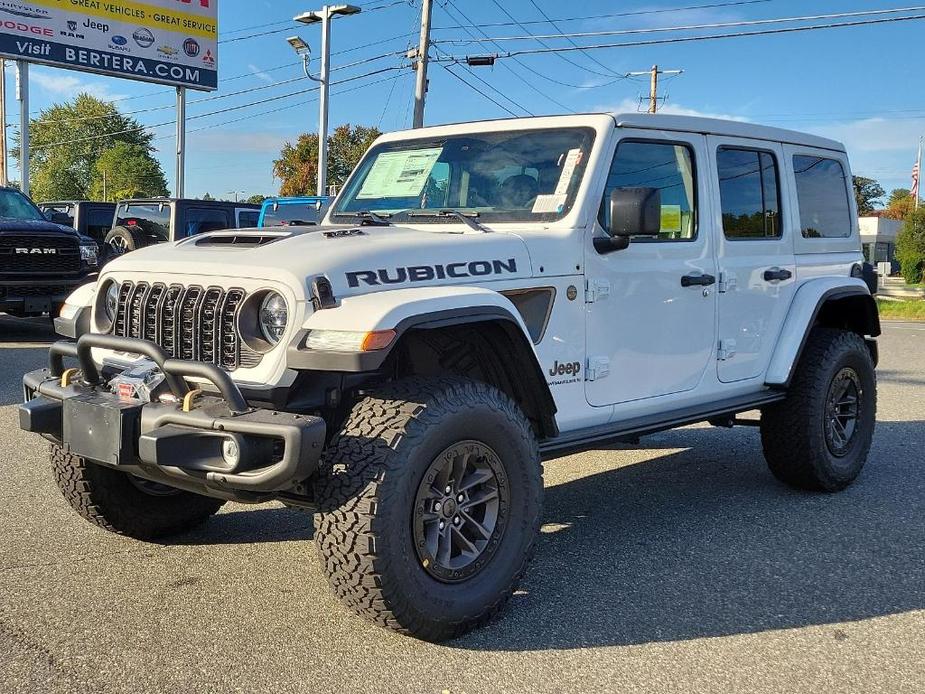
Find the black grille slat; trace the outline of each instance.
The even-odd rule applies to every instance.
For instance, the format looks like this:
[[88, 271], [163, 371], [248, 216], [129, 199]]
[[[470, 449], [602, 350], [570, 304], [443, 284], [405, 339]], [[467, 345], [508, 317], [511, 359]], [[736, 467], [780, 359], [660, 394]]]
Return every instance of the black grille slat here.
[[246, 296], [244, 290], [236, 288], [226, 290], [216, 287], [169, 285], [163, 283], [125, 282], [120, 287], [117, 314], [113, 330], [115, 334], [148, 340], [160, 345], [171, 357], [211, 363], [229, 371], [242, 367], [249, 368], [260, 363], [262, 356], [243, 345], [238, 335], [237, 318]]

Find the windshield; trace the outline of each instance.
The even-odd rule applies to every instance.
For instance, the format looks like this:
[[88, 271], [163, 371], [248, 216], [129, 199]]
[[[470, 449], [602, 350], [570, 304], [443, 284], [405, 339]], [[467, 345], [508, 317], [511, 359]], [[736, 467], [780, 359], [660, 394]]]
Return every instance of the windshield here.
[[[454, 210], [478, 216], [486, 222], [525, 221], [552, 221], [560, 218], [572, 208], [594, 140], [594, 131], [587, 128], [558, 129], [468, 134], [440, 138], [387, 143], [374, 147], [364, 159], [334, 208], [333, 217], [347, 217], [367, 211], [390, 216], [392, 222], [400, 218], [414, 218], [415, 222], [459, 223], [453, 217], [437, 217], [439, 210]], [[434, 212], [432, 218], [421, 213]]]
[[39, 209], [20, 192], [13, 190], [0, 190], [0, 218], [35, 221], [43, 221], [46, 219]]
[[266, 208], [263, 221], [263, 227], [284, 226], [313, 225], [318, 224], [321, 213], [315, 203], [277, 203]]
[[170, 237], [170, 220], [171, 214], [169, 205], [165, 203], [144, 203], [120, 204], [116, 216], [115, 226], [139, 227], [144, 233], [155, 238], [160, 241], [168, 241]]

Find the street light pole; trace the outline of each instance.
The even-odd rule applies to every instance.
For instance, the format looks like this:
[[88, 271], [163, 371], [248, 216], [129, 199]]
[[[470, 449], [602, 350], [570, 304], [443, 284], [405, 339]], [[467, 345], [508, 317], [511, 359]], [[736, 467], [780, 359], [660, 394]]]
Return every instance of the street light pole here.
[[322, 196], [326, 194], [327, 184], [327, 170], [328, 148], [327, 138], [328, 130], [328, 109], [330, 62], [330, 22], [333, 17], [339, 15], [345, 16], [359, 13], [361, 8], [350, 5], [325, 5], [321, 10], [308, 12], [296, 16], [293, 20], [306, 24], [321, 23], [321, 43], [320, 74], [318, 78], [312, 78], [320, 83], [318, 145], [317, 195]]

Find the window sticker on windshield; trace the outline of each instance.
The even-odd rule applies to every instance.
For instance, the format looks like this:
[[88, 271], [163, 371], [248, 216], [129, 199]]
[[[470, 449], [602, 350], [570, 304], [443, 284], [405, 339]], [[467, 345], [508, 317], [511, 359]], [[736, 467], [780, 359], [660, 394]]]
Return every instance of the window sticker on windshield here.
[[531, 211], [533, 214], [552, 213], [557, 213], [563, 210], [568, 196], [564, 194], [560, 195], [552, 194], [550, 195], [537, 195]]
[[421, 194], [434, 165], [443, 151], [442, 147], [406, 151], [390, 152], [379, 154], [369, 172], [356, 199], [416, 197]]
[[555, 195], [567, 195], [569, 186], [576, 167], [580, 164], [583, 153], [579, 147], [568, 151], [564, 158], [563, 168], [555, 191]]
[[661, 205], [661, 232], [681, 233], [682, 229], [682, 209], [680, 205]]

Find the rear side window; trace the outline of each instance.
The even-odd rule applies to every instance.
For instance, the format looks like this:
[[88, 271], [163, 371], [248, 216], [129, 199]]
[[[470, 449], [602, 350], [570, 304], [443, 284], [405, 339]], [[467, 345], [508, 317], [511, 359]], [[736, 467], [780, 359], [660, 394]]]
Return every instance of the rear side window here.
[[795, 155], [793, 160], [799, 204], [802, 235], [806, 238], [845, 238], [851, 235], [852, 227], [847, 178], [842, 164], [837, 160], [815, 156], [803, 155]]
[[691, 240], [696, 237], [696, 184], [694, 155], [690, 147], [684, 144], [641, 141], [623, 141], [618, 146], [606, 183], [599, 219], [605, 229], [609, 224], [611, 191], [618, 188], [658, 188], [661, 194], [661, 231], [657, 239], [662, 241]]
[[86, 233], [95, 239], [102, 241], [111, 229], [113, 219], [113, 215], [112, 211], [105, 209], [91, 208], [87, 216]]
[[238, 213], [238, 228], [256, 228], [258, 225], [259, 211], [255, 210], [240, 210]]
[[232, 228], [229, 212], [221, 209], [191, 208], [186, 210], [185, 217], [186, 221], [185, 226], [185, 232], [184, 236], [188, 237], [207, 232]]
[[757, 239], [780, 238], [781, 232], [779, 182], [776, 158], [770, 153], [762, 151], [727, 147], [720, 147], [717, 153], [717, 162], [721, 199], [723, 229], [726, 237], [732, 239]]

